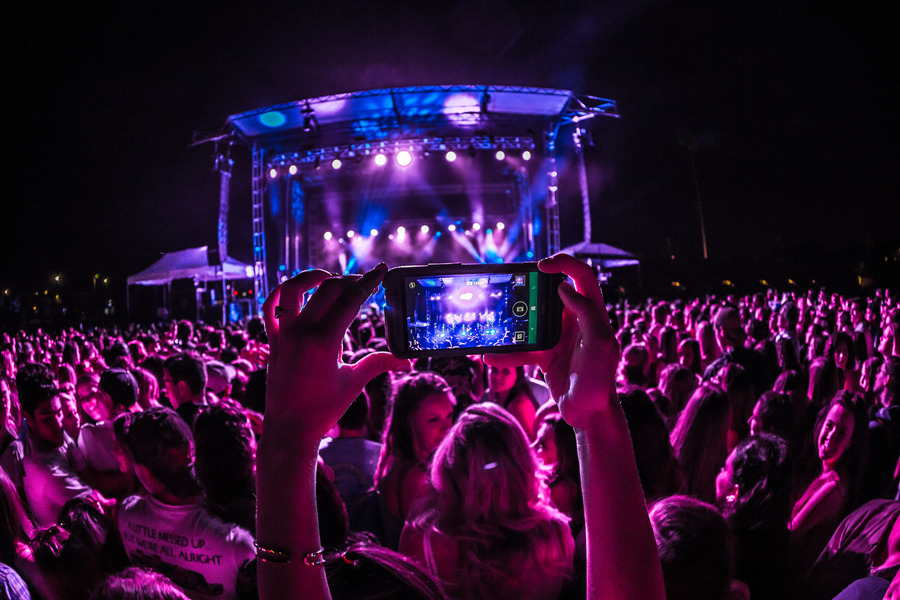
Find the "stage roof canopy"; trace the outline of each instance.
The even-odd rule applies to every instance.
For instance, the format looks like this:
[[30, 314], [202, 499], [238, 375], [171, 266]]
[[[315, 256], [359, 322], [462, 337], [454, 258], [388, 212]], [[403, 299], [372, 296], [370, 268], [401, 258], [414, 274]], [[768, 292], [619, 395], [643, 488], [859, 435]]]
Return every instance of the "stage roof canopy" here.
[[587, 119], [599, 115], [619, 117], [615, 101], [561, 90], [527, 87], [473, 85], [446, 85], [383, 89], [322, 96], [252, 110], [229, 116], [226, 126], [248, 145], [256, 144], [277, 151], [372, 141], [427, 136], [471, 136], [477, 131], [491, 135], [524, 135], [530, 130], [533, 135], [555, 129], [559, 124]]
[[147, 286], [158, 285], [165, 285], [176, 279], [189, 278], [195, 278], [200, 281], [214, 281], [253, 278], [253, 267], [230, 257], [226, 258], [220, 267], [208, 266], [207, 245], [202, 247], [167, 253], [146, 269], [128, 278], [126, 284]]

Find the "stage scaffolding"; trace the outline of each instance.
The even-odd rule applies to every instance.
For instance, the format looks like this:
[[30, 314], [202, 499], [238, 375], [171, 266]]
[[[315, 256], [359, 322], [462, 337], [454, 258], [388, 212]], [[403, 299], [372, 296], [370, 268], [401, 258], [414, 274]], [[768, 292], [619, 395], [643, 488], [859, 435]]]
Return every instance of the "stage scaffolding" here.
[[536, 259], [560, 250], [557, 155], [560, 129], [597, 116], [618, 117], [616, 102], [563, 90], [526, 87], [471, 85], [449, 85], [383, 89], [322, 96], [247, 111], [228, 117], [222, 137], [252, 148], [252, 211], [255, 296], [260, 303], [269, 293], [269, 277], [280, 280], [308, 267], [322, 266], [350, 272], [367, 268], [387, 257], [392, 262], [502, 261]]

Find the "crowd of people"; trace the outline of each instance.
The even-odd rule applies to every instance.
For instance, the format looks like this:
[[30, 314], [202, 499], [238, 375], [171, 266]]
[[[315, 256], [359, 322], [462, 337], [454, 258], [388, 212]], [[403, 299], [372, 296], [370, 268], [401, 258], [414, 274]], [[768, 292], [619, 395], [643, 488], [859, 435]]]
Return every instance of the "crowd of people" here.
[[0, 359], [0, 598], [225, 598], [519, 598], [819, 599], [896, 597], [900, 553], [900, 302], [886, 290], [853, 299], [821, 290], [605, 305], [592, 269], [569, 256], [543, 260], [540, 268], [570, 276], [559, 292], [565, 306], [562, 341], [553, 349], [536, 353], [398, 359], [388, 353], [381, 310], [365, 302], [385, 274], [383, 265], [361, 276], [337, 277], [322, 271], [307, 271], [275, 288], [263, 307], [263, 318], [227, 327], [178, 321], [163, 327], [3, 334]]

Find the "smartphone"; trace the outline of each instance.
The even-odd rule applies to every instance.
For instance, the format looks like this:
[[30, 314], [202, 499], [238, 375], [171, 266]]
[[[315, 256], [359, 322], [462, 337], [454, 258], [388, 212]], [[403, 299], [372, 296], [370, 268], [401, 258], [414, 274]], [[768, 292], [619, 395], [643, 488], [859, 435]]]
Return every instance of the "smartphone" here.
[[406, 358], [544, 350], [555, 346], [560, 337], [562, 318], [562, 304], [558, 294], [558, 286], [565, 277], [560, 274], [548, 274], [538, 271], [536, 262], [487, 265], [483, 264], [440, 264], [399, 267], [389, 270], [382, 284], [385, 290], [385, 317], [389, 348], [394, 355]]

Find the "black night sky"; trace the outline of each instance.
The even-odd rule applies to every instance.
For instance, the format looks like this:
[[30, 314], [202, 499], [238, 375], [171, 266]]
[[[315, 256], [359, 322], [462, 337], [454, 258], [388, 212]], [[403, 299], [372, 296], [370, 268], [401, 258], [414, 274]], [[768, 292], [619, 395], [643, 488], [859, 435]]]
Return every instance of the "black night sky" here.
[[[220, 131], [228, 115], [282, 102], [340, 92], [431, 84], [521, 85], [567, 89], [617, 100], [622, 119], [595, 119], [588, 161], [594, 216], [594, 238], [663, 263], [670, 254], [690, 265], [702, 255], [690, 155], [682, 141], [693, 138], [697, 180], [705, 214], [711, 261], [766, 261], [789, 266], [803, 257], [842, 254], [872, 261], [896, 253], [900, 239], [898, 200], [898, 83], [896, 28], [887, 3], [744, 3], [649, 1], [614, 3], [567, 0], [542, 4], [501, 0], [450, 0], [426, 9], [421, 2], [254, 3], [75, 3], [56, 8], [20, 2], [6, 15], [6, 189], [0, 226], [0, 288], [38, 289], [58, 272], [72, 285], [89, 285], [93, 273], [102, 273], [124, 292], [125, 278], [149, 265], [163, 252], [214, 243], [219, 187], [209, 146], [190, 147], [194, 131]], [[249, 157], [237, 151], [232, 203], [230, 254], [250, 260]], [[581, 218], [578, 195], [563, 199], [564, 244], [580, 240], [581, 224], [564, 222], [569, 213]]]

